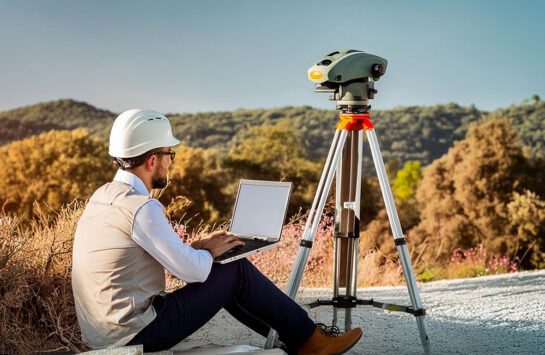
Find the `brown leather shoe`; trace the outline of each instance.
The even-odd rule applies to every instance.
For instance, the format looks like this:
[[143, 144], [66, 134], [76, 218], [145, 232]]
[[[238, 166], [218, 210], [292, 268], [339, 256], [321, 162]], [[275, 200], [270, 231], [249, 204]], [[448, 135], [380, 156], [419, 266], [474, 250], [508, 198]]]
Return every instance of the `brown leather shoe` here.
[[362, 335], [362, 330], [358, 328], [353, 329], [346, 333], [336, 336], [327, 335], [321, 332], [319, 328], [317, 327], [312, 335], [302, 347], [298, 350], [298, 355], [326, 355], [341, 354], [347, 351], [355, 345]]

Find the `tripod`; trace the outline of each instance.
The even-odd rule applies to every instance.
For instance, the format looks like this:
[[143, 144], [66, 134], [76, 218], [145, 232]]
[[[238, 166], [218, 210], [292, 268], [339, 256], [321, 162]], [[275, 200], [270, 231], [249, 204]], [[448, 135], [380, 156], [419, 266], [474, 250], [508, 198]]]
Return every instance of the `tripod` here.
[[[345, 308], [345, 330], [352, 329], [351, 310], [358, 305], [370, 305], [387, 310], [405, 312], [415, 316], [425, 354], [430, 354], [430, 340], [425, 318], [425, 311], [422, 306], [407, 246], [401, 227], [373, 124], [370, 120], [370, 114], [361, 109], [352, 114], [349, 110], [343, 110], [334, 136], [307, 221], [295, 262], [287, 286], [286, 293], [290, 298], [294, 299], [298, 290], [333, 178], [336, 173], [336, 195], [334, 257], [334, 289], [332, 300], [318, 300], [310, 305], [311, 308], [323, 305], [330, 305], [334, 307], [333, 324], [337, 325], [337, 308]], [[364, 300], [357, 298], [357, 268], [359, 237], [361, 178], [363, 146], [363, 130], [366, 133], [393, 234], [412, 305], [406, 306], [379, 302], [372, 299]], [[276, 332], [271, 330], [264, 348], [271, 348], [276, 338]], [[346, 289], [344, 294], [339, 294], [342, 286]]]

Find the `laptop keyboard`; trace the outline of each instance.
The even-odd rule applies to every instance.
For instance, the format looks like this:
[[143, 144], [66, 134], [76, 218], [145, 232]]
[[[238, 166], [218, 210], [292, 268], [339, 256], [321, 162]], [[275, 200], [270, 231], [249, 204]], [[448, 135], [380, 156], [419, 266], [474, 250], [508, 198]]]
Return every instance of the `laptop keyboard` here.
[[264, 241], [260, 240], [251, 240], [245, 239], [241, 240], [246, 244], [239, 248], [231, 249], [225, 252], [214, 260], [219, 261], [238, 255], [251, 251], [271, 244], [275, 242]]

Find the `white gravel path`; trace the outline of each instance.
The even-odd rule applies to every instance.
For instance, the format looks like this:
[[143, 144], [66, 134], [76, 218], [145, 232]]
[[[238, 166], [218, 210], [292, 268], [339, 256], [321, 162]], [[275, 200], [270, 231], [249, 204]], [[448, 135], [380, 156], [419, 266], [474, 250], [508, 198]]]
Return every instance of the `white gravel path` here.
[[[419, 285], [423, 305], [427, 312], [426, 316], [432, 344], [432, 352], [436, 354], [545, 354], [545, 270], [524, 272], [467, 279], [438, 281]], [[423, 353], [416, 323], [413, 316], [403, 313], [386, 311], [370, 306], [359, 306], [353, 313], [353, 326], [362, 327], [364, 334], [359, 343], [347, 354], [416, 354]], [[223, 310], [206, 325], [190, 337], [187, 341], [204, 341], [222, 345], [247, 344], [262, 347], [265, 339], [243, 326]], [[378, 301], [410, 305], [406, 286], [362, 288], [358, 290], [358, 298], [373, 298]], [[299, 291], [297, 302], [303, 305], [320, 298], [325, 299], [331, 298], [332, 289], [307, 288]], [[332, 307], [322, 306], [309, 311], [310, 316], [316, 321], [331, 324]], [[344, 316], [340, 310], [339, 319], [344, 323]]]

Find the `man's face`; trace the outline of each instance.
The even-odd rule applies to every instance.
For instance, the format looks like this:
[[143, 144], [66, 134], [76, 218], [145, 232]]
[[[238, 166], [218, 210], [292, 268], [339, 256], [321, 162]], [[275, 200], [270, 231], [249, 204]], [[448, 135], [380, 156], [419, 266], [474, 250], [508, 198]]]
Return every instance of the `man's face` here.
[[[154, 156], [156, 159], [156, 164], [154, 165], [154, 169], [151, 181], [152, 187], [154, 189], [161, 189], [166, 187], [168, 183], [168, 168], [171, 163], [170, 155], [165, 155], [155, 154]], [[160, 150], [162, 152], [170, 152], [171, 148], [165, 148]]]

